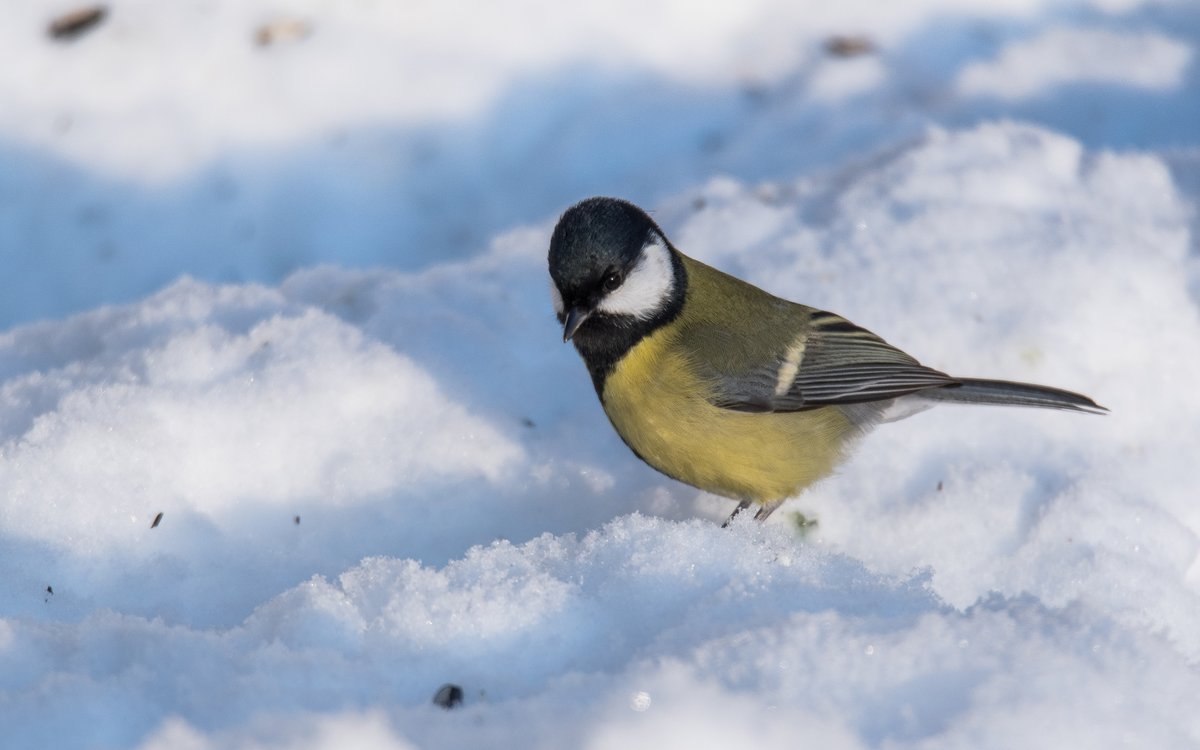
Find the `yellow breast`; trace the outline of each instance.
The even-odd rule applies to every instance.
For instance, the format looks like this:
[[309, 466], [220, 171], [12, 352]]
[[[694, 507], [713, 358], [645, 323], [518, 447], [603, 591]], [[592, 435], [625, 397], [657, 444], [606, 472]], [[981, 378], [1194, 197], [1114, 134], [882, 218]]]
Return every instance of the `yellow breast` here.
[[712, 387], [697, 378], [672, 340], [678, 329], [668, 326], [644, 338], [623, 357], [606, 380], [602, 396], [605, 411], [621, 437], [647, 463], [667, 475], [704, 490], [729, 497], [760, 502], [785, 499], [832, 472], [855, 428], [839, 410], [829, 407], [809, 411], [785, 413], [744, 413], [716, 407], [707, 399]]

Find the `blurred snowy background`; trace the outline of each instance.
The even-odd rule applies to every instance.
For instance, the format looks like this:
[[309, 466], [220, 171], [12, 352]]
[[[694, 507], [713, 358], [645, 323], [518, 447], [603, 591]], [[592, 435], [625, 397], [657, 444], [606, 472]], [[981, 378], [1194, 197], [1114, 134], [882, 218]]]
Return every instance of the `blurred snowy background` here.
[[[0, 686], [0, 745], [6, 748], [811, 747], [815, 748], [1200, 747], [1200, 316], [1200, 6], [1192, 0], [947, 0], [705, 3], [658, 0], [583, 6], [534, 0], [490, 3], [365, 0], [114, 0], [96, 25], [52, 39], [49, 24], [80, 5], [59, 0], [9, 0], [0, 13]], [[788, 505], [768, 524], [717, 528], [730, 503], [667, 480], [635, 460], [607, 425], [583, 367], [552, 319], [544, 263], [549, 232], [560, 210], [590, 194], [621, 195], [649, 208], [681, 249], [785, 296], [840, 312], [941, 370], [1048, 383], [1085, 392], [1113, 410], [1106, 418], [947, 406], [876, 431], [842, 472]], [[463, 686], [464, 705], [447, 712], [430, 701], [443, 682]], [[820, 519], [803, 538], [789, 522], [789, 509]]]

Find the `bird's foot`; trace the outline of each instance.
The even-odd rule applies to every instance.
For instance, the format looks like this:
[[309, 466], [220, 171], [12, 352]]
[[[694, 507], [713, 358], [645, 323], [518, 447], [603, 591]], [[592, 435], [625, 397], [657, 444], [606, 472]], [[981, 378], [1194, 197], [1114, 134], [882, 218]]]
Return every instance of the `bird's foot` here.
[[744, 510], [750, 507], [752, 501], [742, 500], [735, 508], [727, 519], [721, 525], [722, 528], [728, 527], [733, 521], [736, 516]]

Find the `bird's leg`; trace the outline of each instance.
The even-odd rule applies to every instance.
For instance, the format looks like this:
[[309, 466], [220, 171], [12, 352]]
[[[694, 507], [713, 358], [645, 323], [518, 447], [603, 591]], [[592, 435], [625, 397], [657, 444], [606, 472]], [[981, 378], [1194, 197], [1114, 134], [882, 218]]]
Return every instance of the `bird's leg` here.
[[752, 501], [746, 500], [741, 500], [727, 519], [721, 525], [723, 529], [728, 526], [740, 512], [750, 507]]
[[755, 520], [761, 522], [765, 521], [773, 512], [785, 502], [787, 498], [775, 500], [769, 501], [761, 504], [755, 515]]

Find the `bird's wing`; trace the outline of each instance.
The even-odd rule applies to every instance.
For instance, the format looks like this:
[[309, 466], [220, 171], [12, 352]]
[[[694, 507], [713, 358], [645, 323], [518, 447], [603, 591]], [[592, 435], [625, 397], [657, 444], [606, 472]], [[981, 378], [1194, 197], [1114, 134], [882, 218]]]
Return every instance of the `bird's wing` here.
[[722, 372], [709, 374], [714, 387], [714, 402], [723, 408], [751, 412], [785, 412], [806, 410], [824, 406], [884, 401], [927, 389], [957, 384], [957, 380], [939, 371], [926, 367], [872, 333], [832, 313], [813, 310], [807, 325], [801, 328], [764, 363], [740, 373]]

